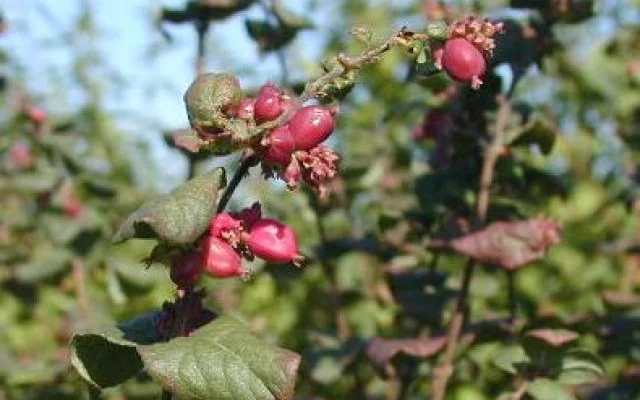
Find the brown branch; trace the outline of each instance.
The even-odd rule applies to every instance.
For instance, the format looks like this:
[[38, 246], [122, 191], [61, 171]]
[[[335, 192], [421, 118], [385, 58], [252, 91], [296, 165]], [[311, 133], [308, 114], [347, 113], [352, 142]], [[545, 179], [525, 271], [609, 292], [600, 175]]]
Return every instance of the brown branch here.
[[206, 61], [206, 42], [207, 34], [209, 27], [209, 21], [205, 20], [198, 20], [195, 24], [197, 35], [197, 50], [195, 64], [195, 72], [196, 76], [202, 75], [205, 71]]
[[523, 397], [526, 393], [528, 386], [528, 381], [524, 380], [520, 385], [516, 391], [509, 398], [509, 400], [519, 400], [523, 398]]
[[[441, 400], [445, 397], [447, 385], [453, 373], [453, 363], [458, 345], [461, 331], [468, 313], [468, 298], [470, 285], [475, 267], [474, 259], [469, 258], [466, 263], [463, 275], [462, 287], [458, 295], [454, 313], [447, 332], [447, 344], [443, 357], [433, 371], [432, 400]], [[500, 156], [500, 152], [510, 114], [511, 108], [508, 99], [500, 97], [499, 106], [491, 143], [485, 150], [481, 173], [480, 175], [479, 192], [476, 205], [477, 216], [483, 225], [486, 221], [490, 200], [490, 190], [493, 182], [495, 165]]]
[[85, 329], [91, 324], [91, 316], [89, 300], [86, 285], [86, 270], [83, 261], [79, 258], [74, 258], [72, 261], [72, 274], [77, 301], [78, 311]]

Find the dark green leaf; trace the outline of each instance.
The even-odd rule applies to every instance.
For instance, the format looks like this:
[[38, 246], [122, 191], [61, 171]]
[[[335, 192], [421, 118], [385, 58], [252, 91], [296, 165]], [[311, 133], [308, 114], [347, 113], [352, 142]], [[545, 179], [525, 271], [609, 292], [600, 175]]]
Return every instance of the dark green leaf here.
[[274, 4], [273, 11], [276, 17], [286, 28], [295, 30], [312, 28], [314, 26], [311, 20], [305, 17], [298, 14], [294, 13], [289, 10], [283, 5], [281, 1], [275, 1]]
[[493, 358], [493, 363], [501, 369], [511, 374], [516, 374], [526, 365], [531, 361], [521, 346], [517, 345], [504, 347], [497, 351]]
[[72, 364], [81, 376], [89, 383], [99, 388], [111, 387], [120, 384], [136, 375], [144, 367], [136, 349], [136, 343], [125, 339], [123, 332], [113, 328], [101, 333], [76, 334], [72, 339], [71, 344], [72, 353], [71, 358]]
[[515, 146], [535, 144], [538, 145], [542, 153], [546, 155], [551, 152], [555, 143], [556, 131], [550, 123], [539, 119], [537, 119], [510, 144]]
[[145, 203], [124, 221], [113, 238], [114, 242], [121, 242], [131, 238], [156, 238], [171, 244], [182, 245], [194, 242], [207, 228], [214, 213], [219, 190], [226, 185], [224, 169], [218, 168], [214, 170], [195, 177], [167, 195], [160, 196]]
[[162, 310], [155, 310], [121, 323], [116, 327], [107, 327], [102, 332], [74, 334], [70, 345], [72, 350], [71, 359], [72, 364], [81, 376], [88, 382], [98, 388], [110, 387], [122, 383], [135, 375], [142, 369], [143, 365], [135, 346], [152, 344], [162, 339], [157, 333], [155, 326]]
[[229, 317], [221, 317], [187, 337], [177, 338], [169, 342], [147, 346], [141, 346], [139, 350], [147, 371], [161, 382], [163, 386], [180, 399], [235, 400], [281, 400], [292, 399], [300, 356], [293, 352], [264, 343], [250, 333], [243, 325]]

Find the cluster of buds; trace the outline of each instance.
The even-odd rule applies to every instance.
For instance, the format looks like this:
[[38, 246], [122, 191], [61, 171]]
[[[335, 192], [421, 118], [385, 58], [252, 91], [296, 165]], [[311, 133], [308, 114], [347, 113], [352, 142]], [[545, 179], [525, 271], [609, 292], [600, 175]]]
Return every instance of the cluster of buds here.
[[256, 202], [252, 206], [237, 213], [219, 213], [212, 219], [208, 233], [201, 240], [196, 248], [175, 259], [171, 267], [170, 276], [173, 282], [180, 288], [188, 288], [194, 285], [202, 273], [218, 278], [233, 277], [249, 277], [249, 272], [242, 266], [242, 259], [252, 260], [255, 256], [271, 263], [292, 263], [298, 265], [303, 261], [303, 256], [299, 253], [297, 239], [294, 232], [288, 225], [276, 220], [262, 217], [260, 204]]
[[504, 31], [503, 23], [490, 21], [472, 16], [464, 20], [453, 23], [448, 29], [448, 36], [443, 45], [439, 46], [434, 50], [436, 68], [443, 69], [454, 79], [463, 82], [470, 82], [473, 89], [478, 89], [482, 83], [481, 77], [486, 69], [486, 60], [491, 57], [496, 46], [494, 36]]
[[187, 336], [200, 327], [205, 325], [217, 317], [217, 313], [203, 306], [204, 291], [188, 291], [182, 296], [176, 298], [174, 302], [164, 302], [162, 306], [162, 310], [158, 318], [155, 322], [156, 331], [161, 337], [166, 338], [174, 336]]

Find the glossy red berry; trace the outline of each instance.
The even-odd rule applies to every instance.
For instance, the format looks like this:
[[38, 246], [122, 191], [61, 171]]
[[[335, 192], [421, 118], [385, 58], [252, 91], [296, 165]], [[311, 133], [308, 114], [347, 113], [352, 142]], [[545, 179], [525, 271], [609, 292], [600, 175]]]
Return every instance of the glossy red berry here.
[[442, 51], [440, 63], [444, 69], [450, 76], [456, 80], [464, 82], [470, 82], [475, 89], [483, 82], [478, 78], [485, 72], [486, 64], [485, 60], [481, 52], [471, 43], [465, 39], [461, 38], [450, 39], [446, 42]]
[[186, 288], [194, 285], [202, 272], [202, 262], [201, 255], [197, 252], [190, 252], [177, 260], [170, 268], [170, 279], [180, 288]]
[[242, 275], [244, 271], [242, 265], [241, 259], [231, 245], [221, 239], [211, 236], [207, 236], [203, 241], [201, 258], [202, 266], [205, 272], [214, 277], [232, 277]]
[[289, 122], [290, 128], [295, 144], [295, 150], [308, 150], [320, 144], [330, 136], [334, 129], [334, 120], [333, 113], [329, 108], [319, 105], [312, 105], [303, 107], [297, 111]]
[[255, 99], [248, 97], [241, 101], [236, 114], [237, 117], [244, 120], [250, 120], [254, 118]]
[[272, 83], [267, 83], [261, 87], [257, 95], [254, 107], [254, 116], [257, 123], [273, 120], [274, 119], [281, 115], [284, 110], [282, 99], [282, 91]]
[[254, 224], [250, 234], [249, 246], [252, 252], [257, 256], [269, 262], [280, 263], [293, 262], [298, 256], [298, 246], [294, 231], [287, 225], [281, 222], [271, 219], [261, 219]]
[[295, 149], [295, 145], [292, 133], [290, 129], [290, 125], [287, 123], [273, 130], [267, 137], [266, 148], [264, 154], [264, 159], [281, 164], [286, 165], [291, 161], [291, 156]]

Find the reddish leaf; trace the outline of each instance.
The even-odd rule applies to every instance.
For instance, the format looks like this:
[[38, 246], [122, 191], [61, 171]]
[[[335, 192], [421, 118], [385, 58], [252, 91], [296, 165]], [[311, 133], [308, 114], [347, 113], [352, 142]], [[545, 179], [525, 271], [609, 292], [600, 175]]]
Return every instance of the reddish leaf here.
[[483, 229], [450, 241], [451, 247], [460, 253], [485, 263], [494, 264], [509, 270], [514, 270], [532, 261], [543, 258], [549, 246], [559, 242], [561, 230], [560, 225], [552, 219], [544, 217], [538, 217], [533, 219], [518, 221], [504, 221], [492, 223]]
[[369, 344], [366, 351], [368, 358], [377, 366], [381, 368], [385, 366], [389, 361], [399, 353], [417, 357], [428, 357], [435, 354], [442, 349], [446, 342], [446, 337], [442, 336], [432, 337], [406, 339], [392, 339], [388, 340], [380, 338], [373, 339]]
[[541, 340], [550, 345], [554, 347], [560, 347], [569, 342], [576, 340], [579, 336], [578, 334], [572, 331], [561, 329], [541, 328], [537, 329], [531, 330], [526, 333], [526, 336], [534, 337]]
[[611, 290], [607, 290], [602, 293], [602, 297], [605, 302], [610, 305], [621, 307], [630, 307], [637, 306], [640, 302], [640, 296], [636, 294], [632, 293], [628, 293], [615, 291]]

